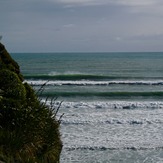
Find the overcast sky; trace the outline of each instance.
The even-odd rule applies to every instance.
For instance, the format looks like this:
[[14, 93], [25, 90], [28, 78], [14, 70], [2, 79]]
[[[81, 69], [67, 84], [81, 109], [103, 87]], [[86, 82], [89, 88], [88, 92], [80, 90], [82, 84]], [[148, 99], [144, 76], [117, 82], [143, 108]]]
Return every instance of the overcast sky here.
[[103, 52], [148, 51], [163, 51], [163, 0], [0, 0], [0, 35], [3, 35], [2, 41], [10, 52]]

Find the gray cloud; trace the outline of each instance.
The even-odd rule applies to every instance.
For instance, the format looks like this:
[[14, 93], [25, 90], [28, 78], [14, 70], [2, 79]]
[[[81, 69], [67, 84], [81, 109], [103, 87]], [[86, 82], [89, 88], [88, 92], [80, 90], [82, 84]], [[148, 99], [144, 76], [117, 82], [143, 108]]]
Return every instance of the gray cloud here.
[[146, 34], [132, 36], [128, 38], [125, 39], [127, 39], [135, 41], [140, 40], [141, 42], [146, 41], [152, 41], [150, 40], [155, 41], [163, 41], [163, 33], [159, 34], [154, 34], [144, 35]]
[[161, 43], [163, 40], [163, 24], [162, 20], [163, 14], [162, 8], [163, 4], [162, 0], [93, 0], [34, 0], [36, 1], [30, 0], [27, 1], [23, 0], [0, 0], [0, 32], [3, 36], [3, 42], [9, 47], [11, 51], [86, 51], [144, 51], [163, 50]]
[[101, 1], [97, 0], [50, 0], [50, 1], [55, 3], [57, 2], [61, 4], [65, 4], [71, 6], [69, 7], [76, 6], [81, 6], [98, 5], [111, 5], [109, 4], [116, 5], [120, 5], [132, 7], [140, 7], [144, 6], [148, 7], [146, 6], [158, 5], [162, 4], [162, 1], [160, 0], [99, 0]]

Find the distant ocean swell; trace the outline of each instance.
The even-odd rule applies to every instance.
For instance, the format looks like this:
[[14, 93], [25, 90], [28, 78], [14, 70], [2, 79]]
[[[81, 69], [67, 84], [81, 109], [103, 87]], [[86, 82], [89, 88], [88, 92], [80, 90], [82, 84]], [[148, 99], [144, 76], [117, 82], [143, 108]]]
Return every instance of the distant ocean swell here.
[[40, 96], [49, 97], [55, 97], [53, 96], [60, 97], [79, 97], [77, 96], [84, 97], [91, 97], [95, 96], [100, 97], [120, 98], [124, 98], [141, 97], [147, 97], [158, 98], [162, 98], [163, 96], [163, 92], [48, 92], [44, 91]]
[[25, 79], [30, 80], [28, 79], [37, 80], [64, 80], [62, 81], [66, 80], [70, 80], [74, 81], [79, 80], [96, 80], [94, 81], [101, 80], [126, 80], [128, 79], [132, 81], [133, 80], [143, 80], [158, 79], [162, 80], [163, 83], [163, 77], [139, 77], [123, 76], [110, 76], [104, 75], [88, 74], [55, 74], [57, 75], [49, 74], [41, 74], [33, 75], [35, 74], [31, 75], [33, 74], [29, 75], [24, 75]]
[[48, 79], [53, 80], [75, 80], [90, 79], [95, 79], [93, 80], [98, 79], [115, 79], [118, 77], [106, 76], [99, 75], [79, 74], [65, 74], [51, 75], [52, 74], [46, 75], [47, 74], [43, 75], [26, 75], [25, 78], [28, 79], [39, 79], [50, 80]]

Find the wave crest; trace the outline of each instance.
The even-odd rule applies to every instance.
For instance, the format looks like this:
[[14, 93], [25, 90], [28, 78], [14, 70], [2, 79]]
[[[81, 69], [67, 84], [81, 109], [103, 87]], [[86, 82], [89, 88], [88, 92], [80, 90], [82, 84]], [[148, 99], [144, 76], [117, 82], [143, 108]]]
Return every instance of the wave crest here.
[[26, 80], [26, 82], [34, 86], [40, 86], [44, 84], [44, 83], [48, 83], [45, 85], [51, 86], [49, 85], [54, 86], [58, 86], [69, 85], [86, 86], [97, 85], [101, 86], [114, 85], [163, 85], [163, 80], [154, 81], [150, 81], [146, 80], [148, 81], [143, 80], [139, 81], [138, 80], [132, 81], [128, 80], [130, 81], [125, 80], [119, 81], [98, 81], [82, 80], [77, 80], [73, 81], [69, 80], [64, 81], [60, 80], [48, 80], [50, 81], [46, 80]]

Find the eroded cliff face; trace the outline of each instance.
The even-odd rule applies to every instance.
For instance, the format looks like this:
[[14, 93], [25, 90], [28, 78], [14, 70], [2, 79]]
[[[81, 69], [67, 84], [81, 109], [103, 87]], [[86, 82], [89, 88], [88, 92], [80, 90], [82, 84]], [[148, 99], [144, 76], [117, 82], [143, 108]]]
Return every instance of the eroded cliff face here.
[[31, 86], [26, 83], [23, 83], [23, 79], [19, 66], [16, 61], [14, 61], [10, 55], [6, 50], [4, 45], [0, 43], [0, 162], [13, 162], [47, 163], [55, 163], [59, 162], [60, 155], [62, 147], [62, 143], [60, 138], [59, 127], [59, 123], [53, 115], [55, 114], [45, 104], [41, 103], [35, 92]]

